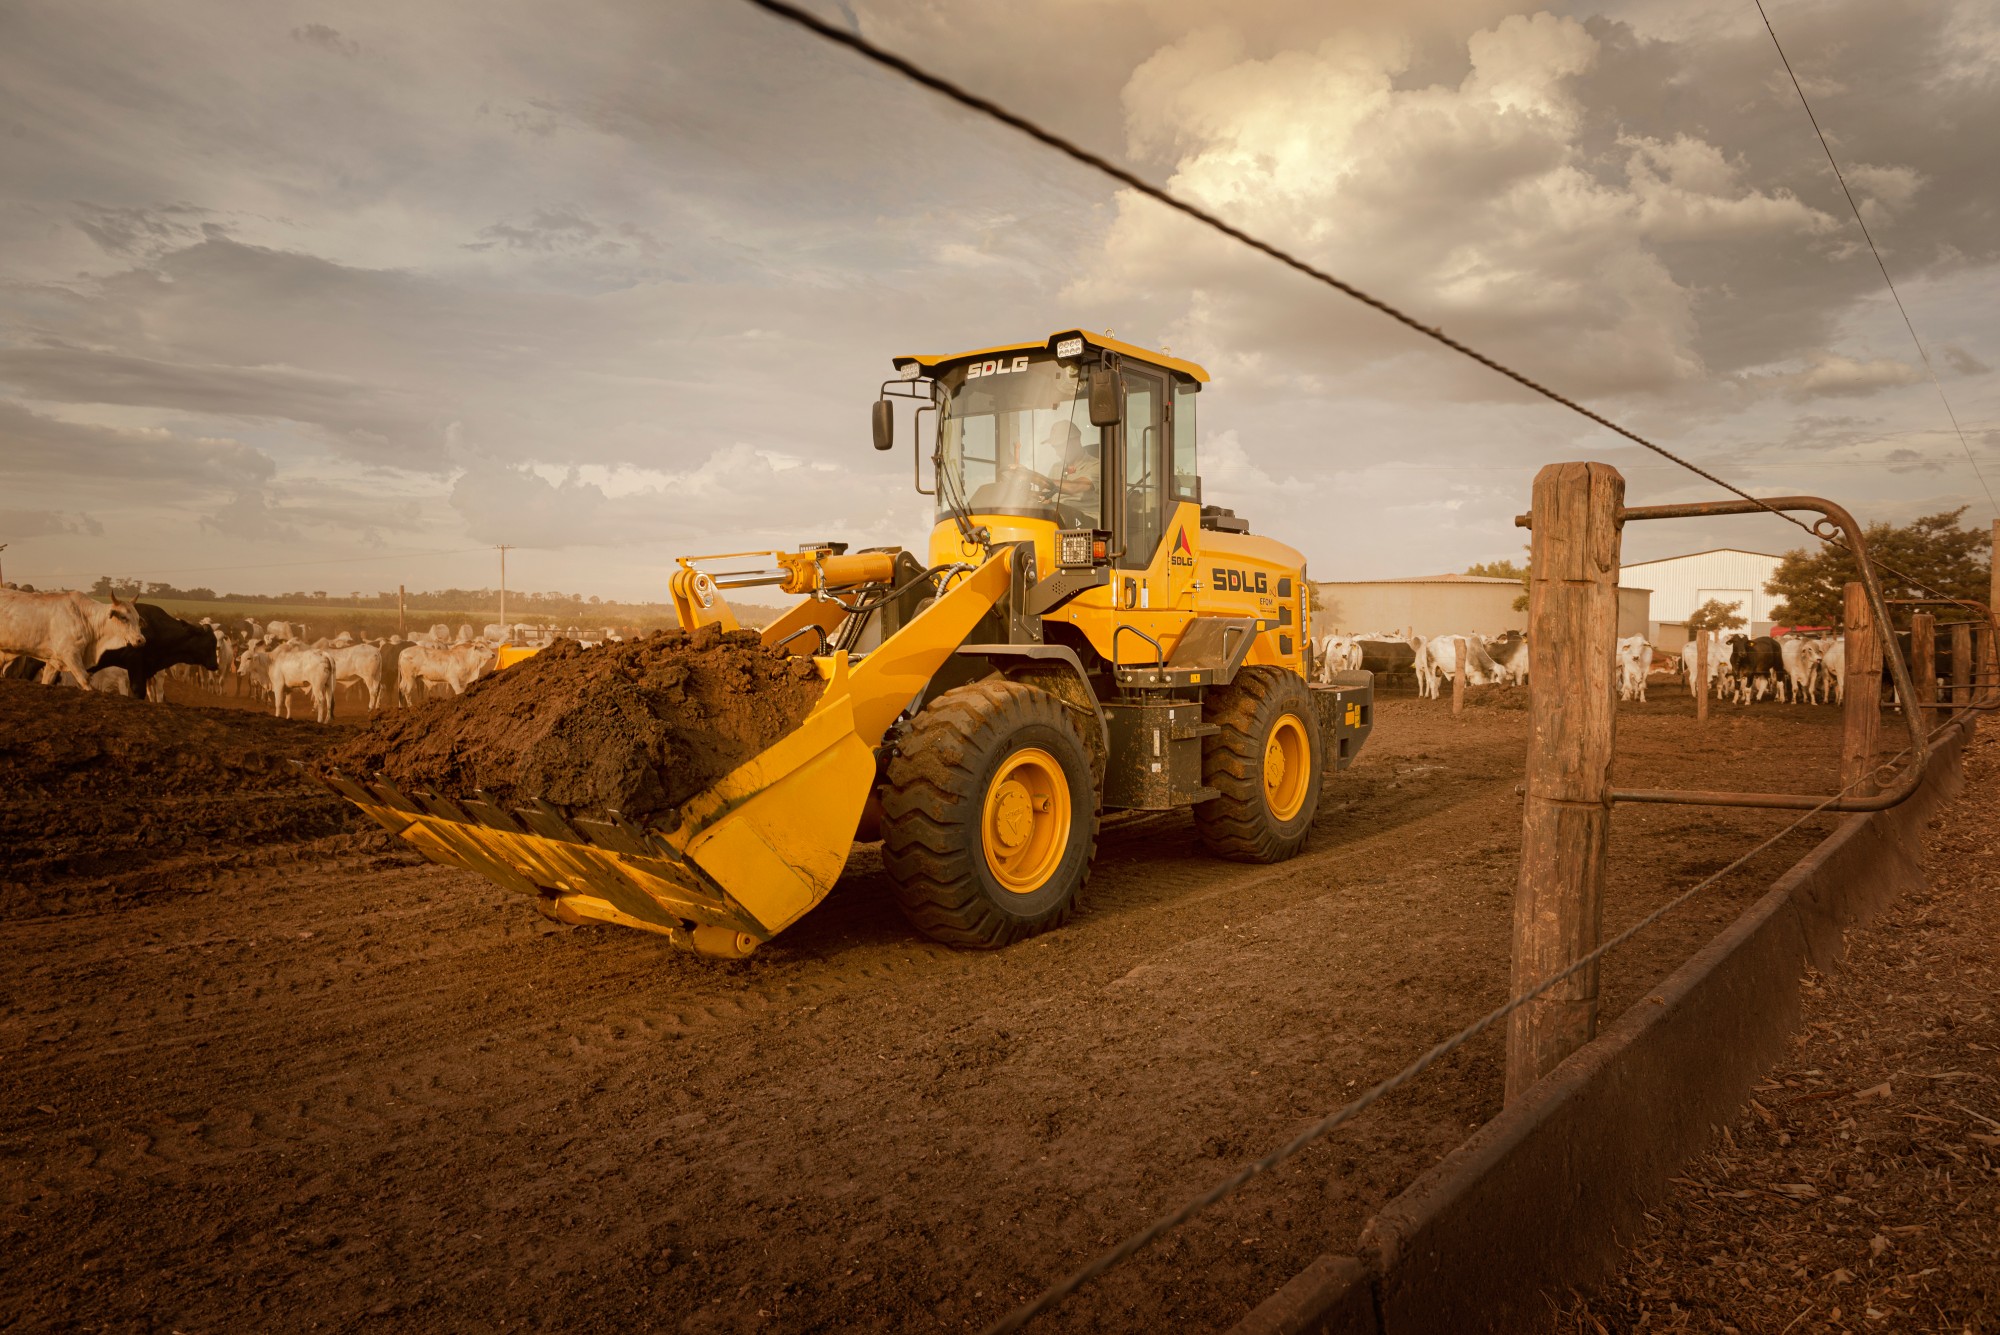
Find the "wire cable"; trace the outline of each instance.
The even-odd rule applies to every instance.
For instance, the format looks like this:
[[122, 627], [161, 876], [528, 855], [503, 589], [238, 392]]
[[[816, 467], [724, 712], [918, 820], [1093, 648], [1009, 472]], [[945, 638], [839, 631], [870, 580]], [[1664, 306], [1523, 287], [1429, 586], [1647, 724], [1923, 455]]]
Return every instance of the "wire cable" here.
[[[745, 0], [749, 4], [856, 53], [967, 108], [999, 122], [1185, 216], [1375, 310], [1533, 392], [1572, 411], [1674, 463], [1818, 539], [1851, 552], [1847, 544], [1823, 537], [1804, 521], [1782, 511], [1725, 479], [1422, 321], [1399, 308], [1153, 184], [1131, 171], [980, 95], [970, 91], [785, 0]], [[1936, 597], [1958, 600], [1874, 559], [1873, 565]]]
[[[1393, 305], [1301, 259], [1138, 177], [1135, 173], [846, 30], [835, 27], [786, 0], [746, 0], [752, 4], [1005, 125], [1234, 240], [1365, 305], [1534, 392], [1651, 451], [1818, 538], [1812, 527], [1679, 455], [1411, 316]], [[1091, 1280], [1352, 1119], [1524, 1005], [1540, 997], [1797, 830], [1863, 780], [1857, 779], [1777, 832], [1558, 973], [1485, 1015], [1272, 1152], [1115, 1246], [987, 1329], [987, 1335], [1008, 1335], [1064, 1299]], [[1939, 597], [1949, 597], [1872, 558], [1871, 564]]]
[[2000, 516], [2000, 504], [1975, 458], [1926, 349], [1914, 326], [1824, 133], [1763, 5], [1762, 0], [1753, 0], [1846, 199], [1857, 224], [1873, 255], [1887, 287], [1958, 436], [1968, 462], [1986, 495], [1990, 506]]
[[[1127, 1239], [987, 1328], [984, 1335], [1009, 1335], [1096, 1277], [1210, 1206], [1216, 1204], [1355, 1117], [1383, 1097], [1415, 1079], [1434, 1063], [1587, 967], [1780, 842], [1855, 789], [1913, 754], [1907, 745], [1884, 762], [1880, 762], [1717, 871], [1680, 893], [1566, 968], [1441, 1041], [1404, 1068], [1298, 1134], [1292, 1140]], [[1937, 739], [1974, 712], [1962, 708], [1927, 731], [1925, 752], [1913, 763], [1926, 763]]]

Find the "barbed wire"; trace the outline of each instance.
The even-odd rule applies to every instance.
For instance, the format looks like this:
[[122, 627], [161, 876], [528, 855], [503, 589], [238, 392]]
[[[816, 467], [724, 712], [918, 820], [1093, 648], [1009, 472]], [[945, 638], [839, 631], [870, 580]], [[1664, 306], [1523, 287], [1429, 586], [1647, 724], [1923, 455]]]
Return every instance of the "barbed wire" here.
[[[1828, 544], [1854, 553], [1849, 544], [1824, 536], [1813, 527], [1703, 467], [1449, 335], [1386, 301], [1142, 178], [1132, 171], [981, 95], [971, 91], [786, 0], [744, 0], [754, 6], [842, 47], [1018, 132], [1223, 235], [1365, 305], [1527, 389], [1656, 454]], [[1973, 606], [1871, 556], [1870, 564], [1933, 596], [1950, 599], [1971, 610]]]

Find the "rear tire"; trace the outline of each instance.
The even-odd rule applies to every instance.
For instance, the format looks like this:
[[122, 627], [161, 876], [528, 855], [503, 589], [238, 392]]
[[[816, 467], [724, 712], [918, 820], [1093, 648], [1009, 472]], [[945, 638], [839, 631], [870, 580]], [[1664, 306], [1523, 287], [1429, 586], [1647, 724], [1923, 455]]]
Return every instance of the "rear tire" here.
[[1089, 753], [1064, 703], [1042, 690], [1016, 682], [987, 679], [944, 692], [915, 716], [890, 760], [881, 794], [884, 865], [903, 913], [922, 933], [952, 946], [998, 948], [1058, 926], [1074, 912], [1094, 854], [1098, 807]]
[[1236, 861], [1273, 864], [1293, 857], [1305, 846], [1320, 796], [1323, 747], [1309, 691], [1299, 676], [1279, 668], [1259, 665], [1242, 668], [1229, 686], [1210, 693], [1204, 705], [1204, 720], [1220, 730], [1204, 739], [1203, 782], [1220, 796], [1194, 806], [1195, 825], [1202, 842], [1213, 855]]

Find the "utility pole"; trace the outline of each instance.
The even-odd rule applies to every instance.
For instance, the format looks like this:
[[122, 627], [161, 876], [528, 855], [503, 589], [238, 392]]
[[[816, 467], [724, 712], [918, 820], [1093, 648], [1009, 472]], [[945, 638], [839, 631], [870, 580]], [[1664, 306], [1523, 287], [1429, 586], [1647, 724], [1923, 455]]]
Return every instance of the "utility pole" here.
[[511, 549], [509, 545], [496, 545], [500, 555], [500, 621], [503, 628], [503, 638], [507, 637], [506, 594], [506, 553]]
[[[0, 587], [5, 587], [4, 574], [4, 569], [0, 567]], [[3, 553], [9, 544], [0, 544], [0, 553]]]

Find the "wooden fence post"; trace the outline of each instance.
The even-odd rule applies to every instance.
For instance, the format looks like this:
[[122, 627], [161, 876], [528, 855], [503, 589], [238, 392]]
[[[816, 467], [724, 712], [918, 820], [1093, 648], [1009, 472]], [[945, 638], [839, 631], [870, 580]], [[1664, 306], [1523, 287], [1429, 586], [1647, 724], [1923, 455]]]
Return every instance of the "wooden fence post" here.
[[1936, 720], [1933, 707], [1937, 701], [1935, 614], [1920, 610], [1911, 614], [1911, 666], [1914, 688], [1917, 696], [1916, 707], [1922, 711], [1920, 718], [1927, 730]]
[[1844, 590], [1844, 707], [1840, 782], [1842, 791], [1852, 796], [1871, 796], [1876, 790], [1873, 774], [1880, 712], [1882, 649], [1864, 584], [1849, 581]]
[[[1990, 550], [1990, 572], [1988, 608], [2000, 615], [2000, 519], [1995, 519], [1992, 529], [1992, 535], [1996, 546]], [[1989, 674], [1988, 680], [1993, 683], [1992, 692], [2000, 695], [2000, 635], [1996, 635], [1989, 621], [1984, 633], [1986, 646], [1982, 665]]]
[[1458, 637], [1458, 641], [1455, 645], [1451, 711], [1454, 717], [1463, 713], [1466, 684], [1466, 660], [1469, 655], [1470, 640], [1466, 637]]
[[[1514, 908], [1511, 994], [1527, 992], [1597, 948], [1601, 934], [1601, 904], [1611, 813], [1608, 797], [1616, 707], [1617, 587], [1624, 480], [1617, 470], [1601, 462], [1545, 465], [1533, 483], [1529, 626], [1531, 731], [1527, 756], [1521, 863]], [[1511, 1014], [1507, 1040], [1506, 1100], [1513, 1101], [1595, 1034], [1599, 970], [1594, 963]]]
[[1695, 657], [1695, 675], [1698, 680], [1694, 683], [1695, 701], [1695, 715], [1698, 723], [1706, 723], [1709, 711], [1709, 656], [1711, 647], [1709, 631], [1703, 630], [1697, 635]]
[[1972, 625], [1968, 622], [1956, 622], [1951, 628], [1952, 685], [1950, 702], [1955, 706], [1963, 706], [1972, 699], [1973, 645]]

